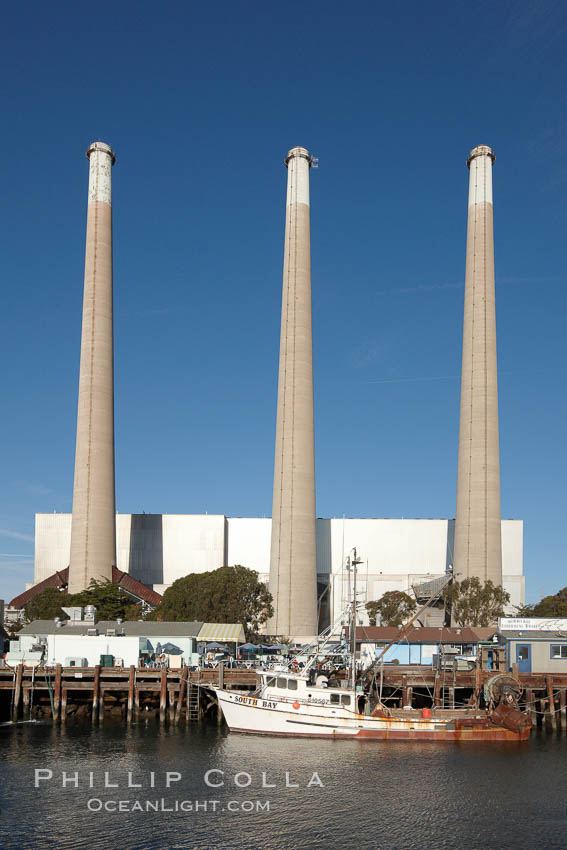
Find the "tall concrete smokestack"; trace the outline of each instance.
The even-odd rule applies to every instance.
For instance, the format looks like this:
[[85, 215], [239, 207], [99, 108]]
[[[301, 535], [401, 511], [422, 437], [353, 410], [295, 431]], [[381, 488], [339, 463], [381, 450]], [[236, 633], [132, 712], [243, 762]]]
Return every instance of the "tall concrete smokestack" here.
[[464, 317], [457, 496], [454, 557], [454, 574], [459, 581], [467, 577], [477, 577], [482, 581], [491, 580], [498, 585], [502, 585], [502, 566], [499, 441], [493, 231], [492, 168], [495, 157], [490, 147], [482, 145], [472, 149], [467, 162], [470, 172]]
[[268, 625], [269, 633], [294, 637], [311, 636], [317, 633], [316, 533], [314, 449], [312, 336], [310, 248], [309, 170], [314, 160], [304, 147], [296, 147], [289, 151], [285, 160], [288, 171], [279, 371], [270, 568], [270, 591], [273, 597], [275, 613]]
[[107, 144], [96, 142], [91, 144], [86, 153], [90, 163], [89, 180], [83, 311], [76, 445], [69, 581], [69, 593], [76, 593], [88, 587], [91, 579], [112, 579], [112, 568], [116, 562], [114, 431], [113, 319], [112, 213], [111, 198], [111, 171], [116, 156]]

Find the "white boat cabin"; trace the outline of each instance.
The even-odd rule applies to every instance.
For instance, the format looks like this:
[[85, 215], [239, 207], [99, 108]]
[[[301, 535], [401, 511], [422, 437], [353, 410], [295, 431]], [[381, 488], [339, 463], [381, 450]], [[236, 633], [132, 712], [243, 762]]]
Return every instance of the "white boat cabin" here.
[[281, 701], [336, 705], [345, 708], [353, 708], [354, 700], [352, 691], [346, 691], [344, 687], [327, 687], [327, 676], [319, 675], [314, 683], [310, 683], [308, 678], [291, 673], [274, 673], [274, 671], [258, 673], [260, 680], [259, 690], [263, 699], [271, 699]]

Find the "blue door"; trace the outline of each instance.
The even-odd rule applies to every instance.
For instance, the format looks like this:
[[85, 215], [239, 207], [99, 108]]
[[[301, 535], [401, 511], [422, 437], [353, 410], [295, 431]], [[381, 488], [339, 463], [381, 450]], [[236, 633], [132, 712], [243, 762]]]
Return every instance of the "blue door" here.
[[518, 672], [531, 673], [531, 645], [524, 645], [516, 644], [516, 659], [518, 666]]

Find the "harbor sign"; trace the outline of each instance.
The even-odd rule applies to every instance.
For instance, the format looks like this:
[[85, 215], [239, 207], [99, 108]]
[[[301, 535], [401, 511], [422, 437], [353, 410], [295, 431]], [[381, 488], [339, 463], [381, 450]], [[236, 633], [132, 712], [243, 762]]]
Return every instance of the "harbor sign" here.
[[567, 618], [543, 618], [503, 617], [498, 620], [499, 631], [548, 631], [552, 632], [563, 631], [567, 631]]

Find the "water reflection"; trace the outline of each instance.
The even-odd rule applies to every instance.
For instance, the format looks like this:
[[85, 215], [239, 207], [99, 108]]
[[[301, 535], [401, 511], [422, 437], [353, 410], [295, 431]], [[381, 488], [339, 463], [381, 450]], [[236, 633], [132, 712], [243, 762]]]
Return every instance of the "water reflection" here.
[[[173, 848], [253, 850], [363, 848], [451, 848], [564, 848], [567, 844], [566, 790], [565, 773], [567, 739], [535, 732], [529, 744], [444, 744], [408, 742], [394, 743], [283, 739], [233, 735], [213, 726], [165, 728], [152, 724], [126, 728], [119, 723], [96, 727], [69, 724], [65, 729], [38, 724], [0, 728], [0, 746], [2, 751], [0, 844], [1, 848], [122, 848], [126, 850]], [[103, 801], [165, 801], [166, 808], [178, 801], [198, 802], [217, 801], [217, 810], [90, 812], [86, 803], [93, 799]], [[35, 768], [53, 771], [53, 779], [33, 788]], [[245, 812], [237, 807], [248, 801], [270, 808]], [[166, 771], [182, 774], [166, 788]], [[118, 788], [104, 788], [105, 773]], [[205, 773], [214, 770], [209, 779], [219, 787], [207, 787]], [[143, 788], [127, 788], [129, 771], [133, 782]], [[67, 773], [67, 787], [63, 787], [62, 771]], [[76, 772], [79, 788], [73, 787]], [[232, 800], [238, 809], [229, 811]]]

